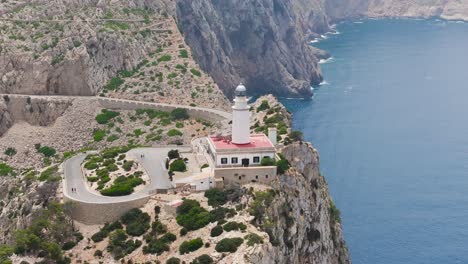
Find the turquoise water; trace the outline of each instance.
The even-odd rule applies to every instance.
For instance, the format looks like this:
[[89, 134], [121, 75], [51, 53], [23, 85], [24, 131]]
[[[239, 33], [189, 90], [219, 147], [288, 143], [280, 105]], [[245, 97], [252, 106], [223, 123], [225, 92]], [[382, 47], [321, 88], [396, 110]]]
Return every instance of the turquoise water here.
[[361, 23], [348, 22], [338, 25], [337, 29], [340, 33], [314, 45], [330, 52], [334, 58], [321, 66], [327, 83], [316, 89], [313, 100], [282, 100], [294, 114], [294, 127], [303, 131], [307, 140], [312, 141], [321, 155], [321, 169], [329, 183], [332, 195], [341, 211], [345, 237], [354, 263], [360, 264], [399, 263], [411, 264], [420, 263], [468, 263], [468, 23], [461, 23], [432, 20], [427, 21], [411, 20], [368, 20]]

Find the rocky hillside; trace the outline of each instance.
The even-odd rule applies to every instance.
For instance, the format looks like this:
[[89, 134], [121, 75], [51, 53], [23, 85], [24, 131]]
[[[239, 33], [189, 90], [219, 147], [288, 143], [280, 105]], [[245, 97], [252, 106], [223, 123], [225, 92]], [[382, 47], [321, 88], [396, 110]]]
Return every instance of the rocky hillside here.
[[194, 104], [222, 108], [226, 103], [223, 96], [211, 78], [202, 72], [192, 58], [190, 49], [185, 43], [171, 14], [175, 12], [173, 2], [168, 0], [152, 1], [76, 1], [66, 0], [53, 2], [42, 0], [6, 0], [0, 2], [0, 25], [2, 33], [0, 37], [0, 93], [39, 95], [94, 95], [151, 101], [184, 104]]

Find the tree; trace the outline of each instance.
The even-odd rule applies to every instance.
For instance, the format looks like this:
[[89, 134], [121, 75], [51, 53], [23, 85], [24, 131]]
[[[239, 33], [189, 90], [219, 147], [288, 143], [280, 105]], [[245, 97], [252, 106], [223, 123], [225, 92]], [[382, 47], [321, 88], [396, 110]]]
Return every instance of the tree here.
[[236, 237], [234, 238], [225, 238], [218, 242], [215, 248], [216, 251], [219, 252], [229, 252], [233, 253], [236, 252], [238, 247], [243, 244], [243, 239], [241, 238]]
[[292, 131], [289, 136], [292, 139], [290, 140], [297, 141], [303, 141], [303, 133], [300, 131], [299, 131], [295, 130], [297, 131]]
[[176, 172], [185, 172], [187, 169], [186, 165], [184, 161], [185, 160], [179, 159], [174, 161], [170, 164], [170, 170]]
[[179, 246], [179, 251], [181, 255], [192, 252], [197, 250], [203, 246], [203, 242], [201, 238], [196, 238], [196, 239], [185, 241]]
[[277, 172], [278, 174], [282, 174], [286, 172], [288, 170], [290, 166], [289, 162], [285, 159], [282, 159], [277, 162]]
[[171, 111], [171, 118], [174, 120], [181, 120], [188, 119], [189, 117], [189, 115], [186, 109], [182, 108], [177, 108]]
[[267, 156], [265, 157], [263, 157], [261, 161], [261, 165], [264, 166], [274, 166], [275, 164], [275, 160]]
[[204, 195], [207, 199], [208, 197], [208, 204], [215, 207], [217, 206], [224, 205], [227, 201], [227, 193], [222, 190], [216, 188], [212, 188], [214, 189], [207, 190]]
[[172, 160], [172, 159], [176, 159], [180, 158], [180, 155], [178, 150], [173, 150], [175, 149], [171, 150], [168, 153], [168, 158]]

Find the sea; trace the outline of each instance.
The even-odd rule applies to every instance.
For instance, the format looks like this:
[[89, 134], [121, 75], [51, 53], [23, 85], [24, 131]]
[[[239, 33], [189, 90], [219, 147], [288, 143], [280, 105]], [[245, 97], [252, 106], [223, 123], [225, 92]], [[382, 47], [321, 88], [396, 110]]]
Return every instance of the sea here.
[[336, 25], [336, 32], [325, 34], [311, 44], [330, 53], [332, 58], [320, 61], [325, 81], [315, 88], [313, 99], [280, 99], [294, 115], [294, 128], [303, 131], [305, 139], [312, 142], [320, 153], [321, 171], [329, 183], [331, 194], [341, 212], [344, 236], [354, 264], [439, 264], [468, 263], [468, 23], [460, 21], [393, 19], [349, 21]]

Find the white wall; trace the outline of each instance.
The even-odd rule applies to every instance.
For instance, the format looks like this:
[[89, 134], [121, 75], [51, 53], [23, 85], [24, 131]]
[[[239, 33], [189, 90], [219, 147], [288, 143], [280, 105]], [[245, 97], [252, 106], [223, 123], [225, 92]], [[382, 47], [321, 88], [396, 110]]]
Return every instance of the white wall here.
[[[242, 159], [248, 158], [249, 160], [249, 166], [250, 166], [260, 165], [263, 157], [267, 157], [274, 158], [275, 156], [275, 152], [265, 152], [263, 153], [254, 153], [250, 154], [250, 153], [229, 154], [217, 154], [216, 157], [216, 165], [217, 167], [230, 166], [241, 166], [242, 164]], [[238, 163], [236, 164], [232, 164], [230, 159], [234, 157], [238, 157]], [[256, 156], [260, 157], [260, 159], [258, 163], [253, 163], [253, 157], [254, 157]], [[222, 158], [226, 158], [228, 159], [228, 163], [226, 164], [222, 164], [221, 161]]]

